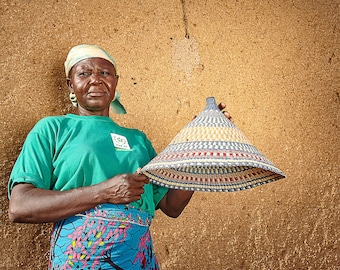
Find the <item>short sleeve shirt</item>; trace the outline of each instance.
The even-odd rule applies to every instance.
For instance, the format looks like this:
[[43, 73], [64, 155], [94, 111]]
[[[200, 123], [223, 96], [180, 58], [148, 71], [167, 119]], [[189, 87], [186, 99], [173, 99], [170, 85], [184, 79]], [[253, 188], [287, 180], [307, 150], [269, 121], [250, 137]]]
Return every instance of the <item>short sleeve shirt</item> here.
[[[110, 117], [100, 116], [82, 116], [69, 114], [65, 116], [54, 116], [43, 118], [38, 122], [27, 136], [21, 152], [13, 168], [8, 186], [9, 196], [13, 186], [19, 183], [29, 183], [43, 189], [62, 191], [97, 184], [119, 174], [132, 173], [147, 164], [157, 154], [144, 133], [138, 130], [123, 127], [115, 123]], [[144, 193], [140, 200], [130, 204], [149, 212], [153, 217], [156, 207], [168, 190], [151, 183], [144, 186]]]

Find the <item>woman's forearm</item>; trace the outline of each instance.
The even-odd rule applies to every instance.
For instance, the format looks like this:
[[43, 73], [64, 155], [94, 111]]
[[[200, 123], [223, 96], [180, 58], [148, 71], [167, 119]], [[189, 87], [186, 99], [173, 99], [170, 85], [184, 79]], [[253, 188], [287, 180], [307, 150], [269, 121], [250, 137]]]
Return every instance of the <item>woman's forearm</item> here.
[[31, 184], [18, 184], [12, 189], [9, 207], [9, 219], [15, 222], [36, 223], [55, 222], [65, 218], [79, 213], [94, 207], [99, 204], [103, 203], [122, 204], [126, 204], [140, 199], [144, 191], [144, 185], [150, 182], [146, 176], [139, 174], [123, 174], [114, 177], [95, 185], [64, 191], [46, 190], [37, 188]]
[[168, 193], [166, 194], [158, 205], [161, 210], [167, 215], [175, 218], [179, 216], [189, 202], [194, 192], [192, 191], [177, 190], [173, 189], [169, 189]]
[[63, 191], [45, 190], [37, 188], [30, 184], [18, 184], [12, 190], [9, 208], [9, 219], [14, 222], [36, 223], [55, 222], [65, 218], [76, 214], [91, 208], [100, 203], [99, 197], [95, 188], [89, 187], [80, 188], [67, 191]]

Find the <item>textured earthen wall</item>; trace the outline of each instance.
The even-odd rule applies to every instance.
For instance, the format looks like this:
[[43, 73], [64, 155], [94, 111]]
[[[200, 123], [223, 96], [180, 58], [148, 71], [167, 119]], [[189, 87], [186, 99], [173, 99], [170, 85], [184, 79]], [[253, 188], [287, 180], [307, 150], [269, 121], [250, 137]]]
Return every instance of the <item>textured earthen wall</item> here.
[[0, 5], [1, 23], [1, 47], [0, 148], [1, 200], [0, 269], [46, 269], [50, 225], [11, 224], [7, 217], [8, 204], [6, 186], [11, 169], [26, 135], [38, 119], [48, 115], [64, 114], [72, 111], [64, 79], [63, 62], [70, 47], [80, 43], [98, 44], [112, 53], [118, 62], [120, 76], [119, 89], [129, 114], [125, 116], [112, 115], [119, 123], [143, 130], [153, 142], [157, 151], [161, 151], [184, 125], [205, 107], [205, 97], [212, 96], [226, 103], [237, 124], [254, 144], [287, 175], [287, 179], [238, 193], [196, 193], [183, 214], [177, 219], [171, 219], [158, 212], [151, 229], [162, 269], [339, 269], [340, 214], [339, 185], [339, 60], [340, 2], [336, 0], [308, 0], [258, 1], [228, 0], [196, 1], [191, 0], [109, 1], [88, 0], [66, 1], [47, 1], [3, 0]]

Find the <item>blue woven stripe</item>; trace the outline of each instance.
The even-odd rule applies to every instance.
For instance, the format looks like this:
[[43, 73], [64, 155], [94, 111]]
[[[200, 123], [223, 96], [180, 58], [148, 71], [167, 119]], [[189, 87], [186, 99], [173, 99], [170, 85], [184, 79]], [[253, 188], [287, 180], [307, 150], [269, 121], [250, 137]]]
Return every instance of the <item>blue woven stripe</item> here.
[[263, 156], [256, 147], [250, 144], [226, 141], [196, 141], [192, 142], [186, 142], [173, 144], [169, 145], [165, 150], [164, 148], [164, 153], [170, 152], [174, 152], [175, 153], [179, 151], [194, 150], [198, 151], [199, 150], [222, 150], [220, 151], [227, 150], [232, 150], [240, 152], [253, 153]]

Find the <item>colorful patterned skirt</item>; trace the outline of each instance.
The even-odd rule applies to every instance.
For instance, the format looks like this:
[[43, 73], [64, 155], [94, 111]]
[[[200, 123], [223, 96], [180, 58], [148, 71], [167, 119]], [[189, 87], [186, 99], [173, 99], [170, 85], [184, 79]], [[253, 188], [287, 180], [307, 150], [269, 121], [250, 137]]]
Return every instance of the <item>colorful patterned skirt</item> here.
[[118, 270], [137, 269], [159, 269], [157, 260], [154, 254], [151, 236], [149, 228], [150, 227], [152, 218], [150, 214], [133, 207], [126, 205], [102, 204], [78, 215], [70, 217], [55, 224], [51, 237], [51, 247], [50, 254], [49, 269], [114, 269]]

